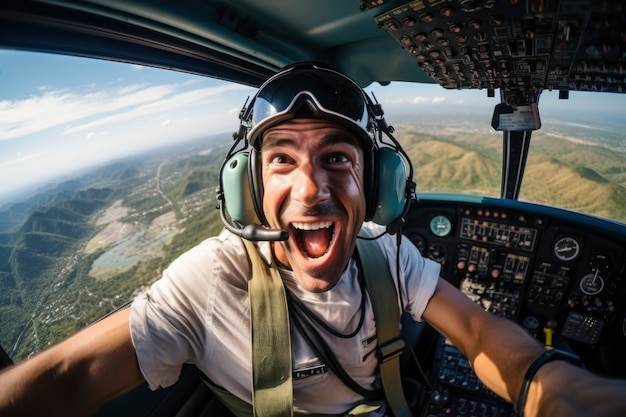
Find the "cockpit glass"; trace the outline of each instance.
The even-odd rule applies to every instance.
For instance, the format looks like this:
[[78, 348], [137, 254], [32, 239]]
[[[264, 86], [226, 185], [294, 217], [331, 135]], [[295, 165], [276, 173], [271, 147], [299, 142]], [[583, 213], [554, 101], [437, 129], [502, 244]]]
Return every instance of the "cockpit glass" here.
[[[541, 127], [532, 133], [527, 162], [518, 199], [594, 215], [626, 223], [626, 218], [626, 115], [626, 95], [617, 93], [572, 92], [567, 99], [560, 99], [558, 91], [543, 91], [538, 104]], [[438, 86], [394, 83], [384, 87], [374, 85], [369, 88], [385, 108], [388, 119], [396, 129], [396, 135], [406, 148], [414, 164], [419, 192], [456, 193], [495, 197], [501, 197], [503, 146], [503, 134], [490, 126], [494, 108], [499, 102], [498, 92], [490, 98], [485, 90], [445, 90]]]
[[402, 143], [411, 159], [414, 166], [418, 192], [457, 193], [496, 197], [500, 195], [500, 179], [502, 152], [502, 135], [490, 127], [493, 109], [498, 100], [489, 98], [486, 91], [470, 91], [446, 90], [435, 84], [418, 85], [407, 83], [392, 83], [386, 86], [373, 85], [365, 90], [371, 92], [383, 106], [387, 120], [395, 129], [394, 135]]
[[123, 63], [39, 53], [2, 50], [0, 54], [0, 233], [0, 342], [14, 361], [19, 361], [65, 338], [130, 301], [133, 296], [159, 277], [160, 272], [179, 254], [222, 228], [216, 205], [217, 173], [238, 122], [238, 113], [247, 96], [253, 94], [253, 88], [210, 78]]
[[557, 92], [544, 92], [540, 100], [539, 106], [542, 122], [541, 129], [533, 133], [520, 199], [568, 209], [626, 223], [626, 142], [626, 95], [617, 93], [570, 92], [568, 100], [560, 100]]

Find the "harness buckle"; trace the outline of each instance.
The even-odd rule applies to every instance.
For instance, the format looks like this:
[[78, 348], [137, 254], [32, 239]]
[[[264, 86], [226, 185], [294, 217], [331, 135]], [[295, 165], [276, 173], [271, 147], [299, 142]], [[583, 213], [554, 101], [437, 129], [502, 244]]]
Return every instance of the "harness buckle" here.
[[377, 355], [379, 363], [383, 363], [396, 357], [402, 354], [405, 346], [405, 342], [401, 335], [399, 335], [394, 338], [387, 341], [381, 345], [377, 349]]

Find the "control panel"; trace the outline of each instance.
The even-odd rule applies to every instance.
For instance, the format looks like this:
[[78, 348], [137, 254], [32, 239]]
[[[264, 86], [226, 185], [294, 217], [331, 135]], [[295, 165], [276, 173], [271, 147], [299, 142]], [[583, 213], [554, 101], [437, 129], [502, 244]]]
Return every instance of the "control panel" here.
[[521, 311], [522, 303], [521, 294], [530, 269], [531, 255], [535, 249], [543, 220], [536, 218], [532, 224], [510, 222], [508, 211], [504, 212], [465, 207], [461, 215], [455, 274], [462, 278], [460, 288], [466, 295], [492, 313], [511, 319], [517, 319]]
[[523, 205], [528, 209], [467, 204], [449, 204], [430, 207], [425, 202], [423, 207], [414, 207], [409, 214], [404, 232], [416, 245], [423, 255], [441, 263], [443, 277], [455, 285], [471, 299], [491, 313], [516, 321], [543, 342], [546, 332], [592, 347], [602, 342], [602, 338], [608, 336], [606, 328], [615, 324], [618, 302], [622, 300], [626, 291], [626, 265], [621, 261], [625, 251], [626, 243], [619, 244], [610, 236], [603, 237], [592, 230], [586, 231], [579, 226], [540, 210], [541, 206]]
[[[473, 301], [491, 313], [514, 321], [546, 345], [571, 350], [582, 358], [588, 368], [598, 373], [626, 377], [626, 360], [616, 353], [626, 348], [626, 312], [623, 303], [626, 298], [626, 227], [579, 214], [512, 200], [489, 199], [489, 204], [466, 201], [461, 197], [456, 201], [447, 198], [441, 201], [420, 197], [420, 201], [409, 211], [404, 233], [417, 247], [423, 255], [440, 263], [442, 277], [456, 286]], [[466, 415], [486, 415], [501, 416], [516, 415], [509, 404], [501, 400], [480, 383], [462, 354], [453, 346], [441, 340], [429, 373], [433, 385], [449, 392], [449, 399], [443, 404], [430, 400], [426, 402], [423, 416]]]
[[491, 417], [509, 417], [518, 415], [513, 411], [512, 405], [503, 400], [481, 383], [474, 373], [467, 359], [453, 346], [440, 339], [436, 352], [433, 376], [433, 382], [437, 388], [437, 394], [430, 399], [422, 410], [422, 417], [448, 416]]

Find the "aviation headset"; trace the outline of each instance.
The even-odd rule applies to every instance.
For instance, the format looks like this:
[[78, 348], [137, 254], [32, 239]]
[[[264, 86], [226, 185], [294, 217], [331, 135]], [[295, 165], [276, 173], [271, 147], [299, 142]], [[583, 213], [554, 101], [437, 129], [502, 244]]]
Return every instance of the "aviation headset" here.
[[287, 67], [266, 81], [260, 88], [249, 104], [245, 103], [240, 113], [240, 128], [234, 135], [235, 143], [230, 149], [220, 170], [218, 196], [222, 221], [228, 230], [248, 240], [261, 240], [274, 241], [285, 240], [289, 237], [285, 230], [270, 229], [262, 209], [263, 189], [260, 158], [261, 141], [264, 131], [277, 124], [298, 117], [313, 117], [332, 121], [354, 133], [362, 141], [364, 156], [364, 185], [366, 204], [366, 220], [386, 226], [389, 233], [396, 233], [402, 226], [411, 201], [415, 196], [415, 184], [413, 180], [413, 168], [407, 155], [392, 134], [393, 128], [386, 124], [381, 106], [373, 102], [358, 84], [343, 74], [317, 63], [301, 63]]

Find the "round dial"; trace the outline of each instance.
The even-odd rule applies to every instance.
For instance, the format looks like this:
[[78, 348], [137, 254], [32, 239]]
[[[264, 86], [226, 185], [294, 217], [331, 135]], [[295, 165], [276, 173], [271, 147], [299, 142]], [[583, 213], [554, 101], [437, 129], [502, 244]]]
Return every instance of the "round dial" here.
[[559, 260], [564, 261], [570, 261], [574, 259], [579, 255], [580, 251], [580, 244], [575, 238], [566, 236], [561, 238], [556, 241], [553, 247], [554, 254]]
[[452, 224], [450, 220], [447, 216], [441, 215], [437, 215], [431, 219], [429, 226], [432, 233], [437, 236], [442, 237], [448, 236], [451, 232], [452, 228]]
[[599, 274], [597, 269], [596, 272], [588, 274], [582, 277], [580, 281], [580, 288], [582, 292], [588, 295], [596, 295], [602, 291], [604, 287], [604, 280]]
[[536, 317], [532, 316], [528, 316], [523, 319], [523, 326], [528, 329], [532, 331], [533, 331], [538, 329], [540, 325], [539, 321]]

